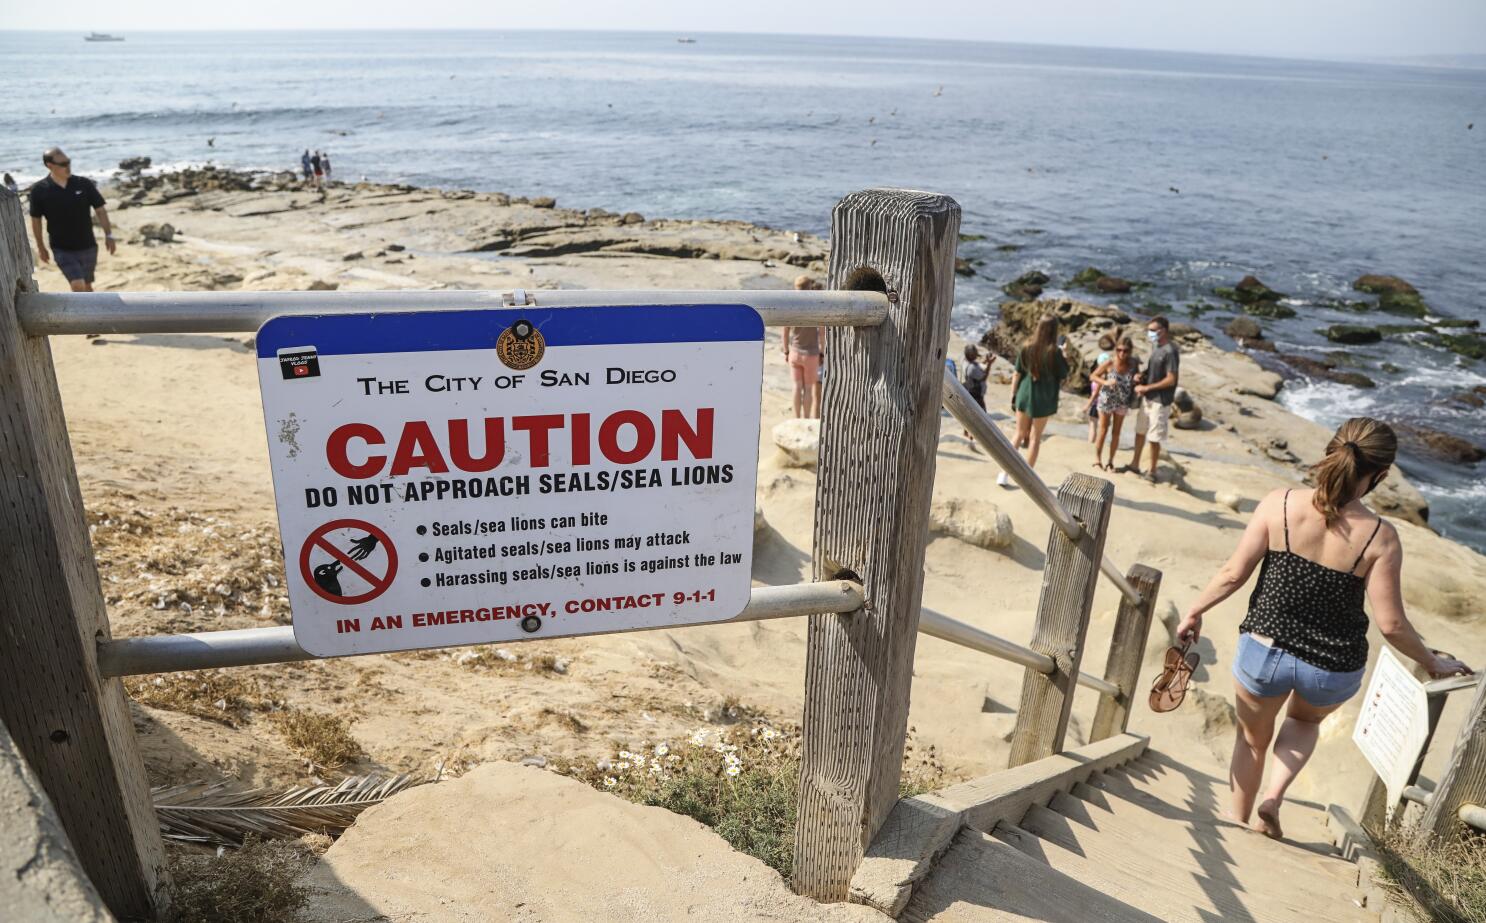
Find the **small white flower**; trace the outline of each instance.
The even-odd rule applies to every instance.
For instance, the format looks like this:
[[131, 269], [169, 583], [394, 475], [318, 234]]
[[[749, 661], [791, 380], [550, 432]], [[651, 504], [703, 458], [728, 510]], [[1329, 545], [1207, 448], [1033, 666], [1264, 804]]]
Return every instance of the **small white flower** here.
[[619, 758], [625, 760], [630, 760], [634, 758], [634, 754], [626, 750], [621, 750], [617, 753]]
[[652, 764], [649, 769], [649, 773], [653, 775], [657, 775], [661, 773], [664, 769], [658, 764]]
[[666, 756], [669, 752], [669, 747], [665, 742], [655, 745], [654, 752], [657, 756]]
[[614, 768], [617, 770], [625, 770], [629, 768], [631, 764], [627, 761], [619, 761], [614, 764]]
[[613, 787], [617, 784], [617, 780], [611, 776], [606, 776], [604, 779], [604, 783], [605, 787]]
[[666, 761], [671, 764], [679, 763], [681, 761], [681, 757], [675, 754], [671, 754], [666, 757]]
[[738, 765], [734, 764], [726, 767], [725, 774], [731, 777], [734, 777], [740, 774], [742, 768]]
[[772, 740], [780, 736], [779, 733], [771, 728], [765, 727], [762, 732], [762, 735], [765, 740]]
[[703, 746], [707, 738], [707, 732], [704, 728], [693, 733], [689, 739], [690, 744], [694, 746]]

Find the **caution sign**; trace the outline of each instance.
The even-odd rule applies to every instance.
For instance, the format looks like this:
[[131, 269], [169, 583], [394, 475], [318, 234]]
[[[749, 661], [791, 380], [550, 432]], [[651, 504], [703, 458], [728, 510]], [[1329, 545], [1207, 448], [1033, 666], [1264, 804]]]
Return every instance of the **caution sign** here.
[[607, 632], [724, 620], [739, 614], [749, 599], [764, 329], [756, 310], [739, 305], [480, 310], [278, 317], [259, 328], [257, 356], [296, 641], [308, 652], [327, 656]]

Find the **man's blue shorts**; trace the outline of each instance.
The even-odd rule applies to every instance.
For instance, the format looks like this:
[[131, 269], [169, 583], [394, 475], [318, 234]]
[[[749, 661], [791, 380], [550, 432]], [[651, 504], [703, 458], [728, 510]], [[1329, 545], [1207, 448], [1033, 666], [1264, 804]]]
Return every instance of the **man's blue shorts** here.
[[57, 265], [67, 280], [72, 281], [82, 280], [89, 283], [93, 283], [99, 248], [95, 246], [84, 250], [67, 250], [53, 249], [52, 253]]
[[1354, 695], [1360, 687], [1365, 668], [1350, 672], [1327, 671], [1301, 660], [1291, 653], [1265, 644], [1247, 633], [1242, 633], [1232, 666], [1233, 677], [1254, 696], [1265, 697], [1282, 696], [1294, 691], [1307, 703], [1316, 707], [1326, 707], [1340, 704]]

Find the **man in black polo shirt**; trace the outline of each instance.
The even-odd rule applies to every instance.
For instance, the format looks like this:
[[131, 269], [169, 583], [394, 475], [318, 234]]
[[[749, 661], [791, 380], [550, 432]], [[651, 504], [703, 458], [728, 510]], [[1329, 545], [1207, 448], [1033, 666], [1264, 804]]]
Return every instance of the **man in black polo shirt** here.
[[[91, 291], [97, 259], [97, 244], [93, 233], [91, 210], [96, 212], [98, 222], [105, 234], [105, 244], [111, 256], [117, 250], [103, 196], [91, 180], [71, 174], [69, 157], [57, 147], [44, 152], [43, 161], [50, 175], [32, 186], [29, 192], [29, 212], [39, 260], [46, 264], [55, 255], [57, 265], [75, 292]], [[42, 218], [46, 220], [50, 253], [42, 235]]]

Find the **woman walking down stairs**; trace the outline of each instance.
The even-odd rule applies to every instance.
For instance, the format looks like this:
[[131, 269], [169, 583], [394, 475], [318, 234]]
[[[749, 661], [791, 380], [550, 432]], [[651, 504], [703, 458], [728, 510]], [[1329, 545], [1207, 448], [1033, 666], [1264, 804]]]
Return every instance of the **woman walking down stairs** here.
[[1161, 921], [1268, 923], [1378, 921], [1378, 914], [1360, 906], [1356, 866], [1336, 855], [1325, 827], [1325, 812], [1291, 803], [1284, 841], [1276, 841], [1218, 817], [1228, 795], [1228, 784], [1149, 751], [1134, 761], [1099, 773], [1027, 811], [1017, 824], [1001, 822], [988, 832], [965, 827], [916, 891], [900, 919], [912, 921], [975, 921], [1034, 920], [1058, 923]]

